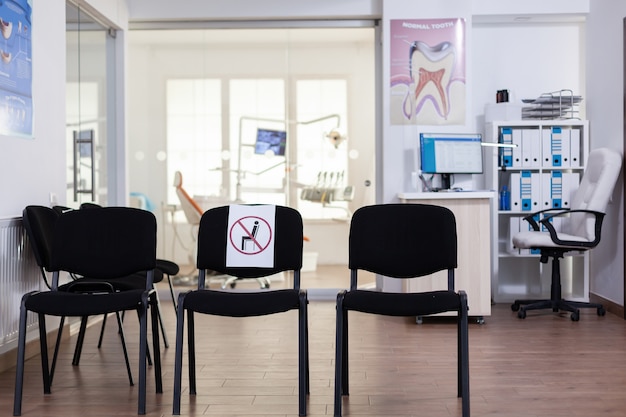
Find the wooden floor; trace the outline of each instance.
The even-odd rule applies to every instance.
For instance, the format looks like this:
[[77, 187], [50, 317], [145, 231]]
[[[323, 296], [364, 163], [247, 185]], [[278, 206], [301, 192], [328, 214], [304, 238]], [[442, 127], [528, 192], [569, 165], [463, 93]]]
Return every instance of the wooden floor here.
[[[582, 313], [580, 322], [572, 322], [567, 315], [531, 312], [526, 320], [519, 320], [507, 305], [496, 305], [484, 325], [472, 324], [470, 330], [471, 407], [473, 417], [552, 417], [565, 416], [588, 417], [623, 417], [626, 409], [626, 321], [611, 314], [600, 318], [592, 311]], [[418, 326], [412, 318], [380, 317], [350, 313], [350, 361], [351, 395], [344, 398], [344, 416], [442, 417], [461, 416], [460, 401], [456, 397], [456, 333], [454, 324], [448, 319], [426, 319]], [[205, 415], [227, 417], [289, 417], [297, 415], [297, 312], [289, 312], [273, 316], [243, 319], [199, 316], [197, 320], [198, 396], [189, 397], [186, 368], [183, 374], [182, 414], [193, 416]], [[64, 345], [50, 395], [43, 395], [39, 357], [28, 360], [26, 364], [23, 416], [133, 416], [137, 409], [137, 389], [128, 385], [115, 326], [111, 320], [107, 328], [104, 345], [99, 351], [96, 347], [99, 325], [89, 328], [80, 366], [72, 367], [71, 359], [75, 336]], [[335, 305], [329, 301], [311, 301], [309, 321], [311, 385], [308, 409], [308, 416], [330, 416], [333, 412]], [[172, 413], [175, 316], [169, 296], [161, 299], [170, 347], [162, 349], [164, 394], [155, 395], [153, 378], [148, 379], [148, 416], [168, 416]], [[0, 415], [11, 415], [15, 373], [12, 369], [0, 375]], [[138, 324], [128, 316], [125, 325], [136, 378]]]

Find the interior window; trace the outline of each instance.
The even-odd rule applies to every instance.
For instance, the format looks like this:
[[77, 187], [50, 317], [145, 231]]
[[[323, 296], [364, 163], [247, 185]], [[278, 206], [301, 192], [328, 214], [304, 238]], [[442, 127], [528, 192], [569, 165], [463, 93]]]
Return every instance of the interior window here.
[[[332, 140], [331, 133], [345, 135], [347, 112], [347, 81], [343, 79], [296, 80], [295, 85], [295, 101], [286, 102], [286, 87], [291, 80], [284, 78], [240, 79], [172, 79], [167, 81], [167, 154], [168, 178], [173, 177], [175, 171], [184, 170], [183, 186], [205, 209], [215, 203], [240, 202], [288, 205], [298, 208], [305, 218], [331, 218], [343, 215], [348, 203], [331, 198], [329, 191], [336, 188], [342, 192], [347, 182], [348, 163], [347, 148]], [[167, 200], [174, 205], [177, 201], [175, 190], [170, 188]], [[319, 194], [312, 196], [311, 189]]]

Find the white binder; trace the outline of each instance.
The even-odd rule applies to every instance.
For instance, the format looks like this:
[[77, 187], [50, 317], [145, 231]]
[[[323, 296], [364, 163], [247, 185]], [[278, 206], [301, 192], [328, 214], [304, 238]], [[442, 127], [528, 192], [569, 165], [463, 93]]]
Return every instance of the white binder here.
[[571, 134], [572, 128], [561, 128], [561, 167], [567, 168], [571, 166], [570, 144], [571, 142]]
[[510, 180], [510, 188], [511, 192], [510, 196], [511, 200], [511, 211], [522, 211], [521, 200], [521, 172], [515, 172], [511, 173]]
[[[501, 157], [500, 166], [507, 167], [513, 167], [513, 149], [508, 147], [504, 147], [499, 149]], [[503, 127], [501, 130], [500, 139], [500, 143], [509, 145], [513, 143], [512, 140], [512, 128], [508, 127]]]
[[570, 167], [579, 167], [582, 165], [581, 158], [580, 150], [581, 142], [580, 144], [581, 139], [580, 134], [581, 136], [581, 131], [576, 128], [572, 128], [570, 132]]
[[571, 208], [571, 201], [577, 190], [579, 186], [580, 178], [580, 173], [565, 173], [563, 176], [563, 196], [562, 207], [567, 208]]
[[519, 256], [520, 252], [519, 248], [515, 247], [512, 240], [515, 235], [519, 233], [520, 229], [520, 221], [523, 221], [521, 217], [517, 217], [513, 216], [515, 217], [510, 217], [509, 222], [509, 231], [506, 249], [508, 253]]
[[541, 204], [541, 174], [537, 172], [533, 172], [531, 175], [531, 206], [530, 211], [537, 211], [542, 209]]
[[[525, 166], [524, 160], [526, 151], [526, 148], [524, 147], [523, 134], [523, 130], [519, 128], [513, 128], [512, 131], [512, 144], [516, 146], [512, 148], [512, 166], [517, 168]], [[530, 151], [530, 148], [527, 149]]]

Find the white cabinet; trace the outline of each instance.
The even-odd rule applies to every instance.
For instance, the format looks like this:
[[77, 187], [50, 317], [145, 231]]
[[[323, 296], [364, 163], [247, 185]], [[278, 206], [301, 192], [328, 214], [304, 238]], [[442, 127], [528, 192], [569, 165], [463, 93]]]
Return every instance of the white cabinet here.
[[[560, 120], [525, 120], [521, 121], [490, 122], [486, 124], [484, 142], [509, 143], [518, 146], [511, 148], [485, 147], [486, 187], [500, 191], [506, 186], [510, 193], [509, 207], [499, 207], [493, 219], [493, 237], [494, 247], [492, 287], [494, 302], [510, 302], [515, 299], [550, 298], [551, 263], [541, 264], [537, 253], [513, 247], [511, 237], [518, 231], [528, 227], [528, 222], [521, 219], [533, 212], [553, 207], [568, 208], [571, 196], [575, 191], [583, 174], [589, 150], [588, 121]], [[561, 280], [564, 299], [588, 301], [589, 289], [589, 261], [587, 252], [569, 252], [561, 262]]]
[[[483, 321], [484, 317], [491, 315], [491, 256], [492, 252], [491, 237], [491, 219], [496, 196], [495, 192], [481, 191], [470, 192], [449, 192], [402, 193], [397, 196], [401, 202], [408, 204], [431, 204], [446, 207], [452, 211], [455, 216], [457, 229], [458, 266], [455, 272], [455, 290], [465, 290], [468, 297], [469, 315], [478, 318], [479, 323]], [[404, 280], [403, 291], [408, 292], [418, 292], [447, 289], [447, 274], [444, 270], [429, 276]]]

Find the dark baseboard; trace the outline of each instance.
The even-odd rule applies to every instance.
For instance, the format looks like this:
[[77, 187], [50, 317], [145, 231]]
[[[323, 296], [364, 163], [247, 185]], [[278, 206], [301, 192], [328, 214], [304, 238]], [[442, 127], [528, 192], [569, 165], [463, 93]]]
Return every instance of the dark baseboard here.
[[605, 308], [608, 313], [614, 314], [621, 318], [626, 319], [624, 306], [617, 304], [614, 302], [592, 293], [590, 296], [590, 301], [592, 302], [601, 303]]

